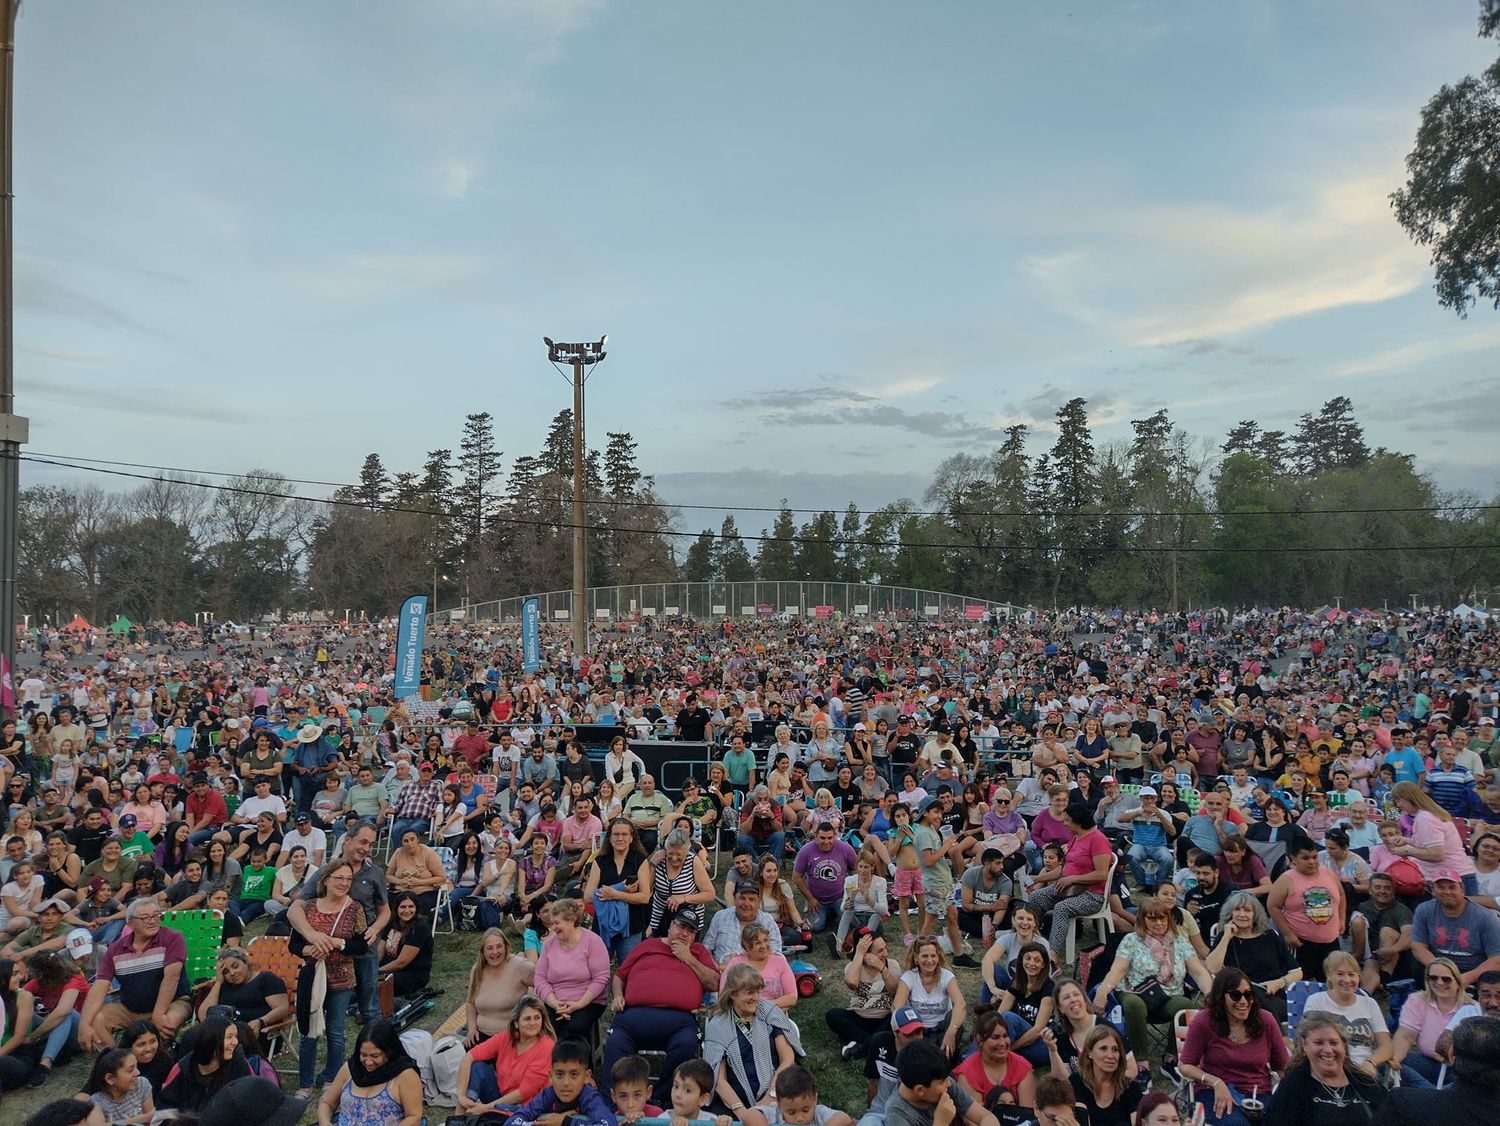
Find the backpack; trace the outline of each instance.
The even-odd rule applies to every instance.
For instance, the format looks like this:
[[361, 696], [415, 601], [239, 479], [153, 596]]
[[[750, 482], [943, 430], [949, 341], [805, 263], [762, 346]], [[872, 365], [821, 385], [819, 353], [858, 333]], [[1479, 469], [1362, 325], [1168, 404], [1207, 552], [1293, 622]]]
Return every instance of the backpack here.
[[445, 1035], [434, 1040], [428, 1059], [428, 1066], [423, 1070], [424, 1098], [429, 1105], [456, 1105], [458, 1073], [466, 1052], [462, 1038], [455, 1035]]
[[1410, 857], [1400, 857], [1384, 872], [1392, 879], [1397, 895], [1404, 896], [1414, 896], [1423, 894], [1425, 890], [1425, 880], [1420, 868]]

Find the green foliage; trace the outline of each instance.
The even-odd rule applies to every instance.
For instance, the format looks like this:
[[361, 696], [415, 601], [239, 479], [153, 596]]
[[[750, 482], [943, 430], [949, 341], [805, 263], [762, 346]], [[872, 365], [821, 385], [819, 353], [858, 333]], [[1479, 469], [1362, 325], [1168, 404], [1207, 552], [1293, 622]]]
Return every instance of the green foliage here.
[[[1453, 85], [1444, 85], [1424, 107], [1414, 146], [1406, 158], [1407, 178], [1405, 185], [1390, 196], [1397, 220], [1413, 240], [1430, 249], [1439, 304], [1464, 317], [1475, 301], [1487, 301], [1500, 309], [1500, 63], [1499, 59], [1480, 76], [1468, 76]], [[1500, 31], [1500, 0], [1482, 0], [1479, 34], [1494, 38]]]

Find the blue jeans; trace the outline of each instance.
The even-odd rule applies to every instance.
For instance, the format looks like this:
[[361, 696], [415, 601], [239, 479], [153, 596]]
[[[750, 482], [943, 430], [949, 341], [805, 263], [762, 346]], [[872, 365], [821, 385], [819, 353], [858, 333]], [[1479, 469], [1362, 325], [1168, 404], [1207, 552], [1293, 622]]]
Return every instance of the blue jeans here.
[[114, 942], [123, 933], [124, 925], [124, 920], [115, 920], [100, 927], [94, 934], [94, 941], [96, 945], [102, 945], [106, 946]]
[[390, 840], [393, 848], [399, 845], [401, 838], [407, 830], [414, 830], [424, 843], [428, 840], [431, 828], [431, 818], [417, 818], [415, 819], [400, 819], [393, 821]]
[[[80, 1019], [75, 1007], [60, 1022], [51, 1029], [47, 1035], [41, 1057], [50, 1063], [55, 1063], [74, 1038]], [[41, 1024], [44, 1018], [38, 1016], [33, 1019], [33, 1027]]]
[[[1022, 1048], [1016, 1050], [1035, 1068], [1047, 1066], [1050, 1059], [1046, 1043], [1038, 1039]], [[1015, 1012], [1008, 1011], [1000, 1014], [1010, 1033], [1012, 1040], [1018, 1039], [1032, 1030], [1032, 1025]]]
[[493, 1064], [485, 1061], [472, 1061], [466, 1093], [470, 1099], [486, 1103], [493, 1103], [504, 1093], [499, 1088], [497, 1074]]
[[1408, 1054], [1402, 1065], [1401, 1076], [1403, 1085], [1420, 1089], [1432, 1089], [1436, 1087], [1441, 1068], [1440, 1062], [1415, 1050]]
[[189, 841], [189, 845], [195, 847], [204, 844], [210, 840], [216, 835], [222, 831], [222, 827], [209, 827], [190, 834]]
[[832, 931], [836, 929], [842, 914], [842, 905], [841, 900], [826, 904], [814, 900], [806, 917], [806, 921], [810, 929], [815, 932], [820, 932], [826, 929]]
[[749, 834], [741, 833], [737, 836], [737, 846], [749, 848], [758, 855], [763, 853], [771, 855], [780, 861], [784, 848], [785, 832], [779, 831], [769, 835], [763, 843]]
[[618, 962], [622, 962], [644, 938], [644, 933], [616, 935], [607, 943], [607, 950], [611, 957]]
[[369, 1021], [378, 1020], [381, 1015], [377, 995], [379, 955], [373, 952], [353, 958], [356, 977], [356, 985], [355, 989], [357, 1010]]
[[[1143, 887], [1149, 884], [1169, 883], [1175, 866], [1175, 858], [1170, 848], [1165, 846], [1149, 847], [1138, 844], [1132, 844], [1127, 854], [1129, 867], [1138, 885]], [[1148, 877], [1143, 864], [1148, 860], [1156, 862], [1156, 870], [1154, 878]]]
[[330, 1081], [346, 1061], [345, 1024], [347, 1012], [355, 990], [343, 989], [327, 991], [324, 1008], [327, 1040], [326, 1069], [321, 1073], [317, 1073], [319, 1039], [303, 1035], [299, 1037], [298, 1064], [299, 1087], [306, 1088]]
[[[1233, 1105], [1223, 1117], [1216, 1116], [1213, 1109], [1214, 1095], [1212, 1091], [1201, 1091], [1196, 1094], [1195, 1101], [1205, 1109], [1205, 1122], [1211, 1126], [1249, 1126], [1248, 1120], [1240, 1107], [1247, 1095], [1230, 1085], [1228, 1091], [1233, 1101]], [[1264, 1105], [1268, 1100], [1269, 1090], [1256, 1096]]]
[[700, 1055], [696, 1015], [680, 1010], [635, 1006], [628, 1007], [616, 1015], [611, 1025], [604, 1049], [603, 1075], [609, 1076], [619, 1058], [646, 1050], [664, 1050], [666, 1057], [651, 1101], [657, 1105], [670, 1105], [672, 1077], [679, 1065]]
[[310, 812], [313, 799], [323, 787], [321, 780], [315, 776], [305, 775], [295, 775], [294, 780], [295, 808], [297, 813]]

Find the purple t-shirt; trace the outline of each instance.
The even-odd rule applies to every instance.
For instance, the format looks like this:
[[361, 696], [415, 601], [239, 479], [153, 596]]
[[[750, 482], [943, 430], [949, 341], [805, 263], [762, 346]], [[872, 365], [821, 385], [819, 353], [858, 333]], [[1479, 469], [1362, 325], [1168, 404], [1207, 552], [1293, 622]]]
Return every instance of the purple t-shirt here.
[[840, 901], [844, 891], [844, 879], [855, 870], [857, 855], [852, 846], [842, 839], [836, 839], [832, 848], [827, 853], [821, 850], [815, 839], [799, 849], [793, 869], [804, 878], [813, 897], [821, 903], [832, 904]]

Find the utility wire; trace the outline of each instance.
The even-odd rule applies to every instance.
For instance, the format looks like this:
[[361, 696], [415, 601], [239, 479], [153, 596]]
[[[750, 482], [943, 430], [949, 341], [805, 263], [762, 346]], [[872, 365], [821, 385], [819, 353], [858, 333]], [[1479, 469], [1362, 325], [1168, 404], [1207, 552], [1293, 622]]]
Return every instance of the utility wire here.
[[[1103, 518], [1362, 515], [1484, 511], [1500, 510], [1500, 504], [1454, 503], [1424, 506], [1393, 506], [1358, 508], [1286, 508], [1247, 512], [1228, 512], [1213, 509], [1168, 511], [1154, 510], [1091, 512], [1087, 515]], [[588, 500], [589, 505], [599, 507], [644, 507], [668, 509], [758, 513], [780, 513], [781, 506], [756, 506], [720, 504], [680, 504], [620, 498], [600, 497]], [[79, 455], [33, 451], [27, 458], [64, 458], [71, 462], [224, 478], [243, 478], [246, 474], [83, 457]], [[903, 517], [955, 516], [966, 518], [995, 518], [1028, 519], [1040, 516], [1077, 516], [1073, 510], [1028, 508], [1024, 511], [1001, 512], [987, 511], [910, 510], [899, 513]], [[285, 477], [287, 483], [355, 490], [358, 486], [350, 483]], [[811, 508], [787, 508], [793, 515], [815, 515], [834, 510]], [[862, 517], [875, 513], [871, 510], [859, 510]]]
[[[1105, 554], [1289, 554], [1471, 551], [1500, 549], [1500, 543], [1401, 544], [1308, 546], [1280, 545], [1274, 547], [1145, 545], [1139, 546], [1040, 544], [1007, 545], [897, 541], [893, 543], [842, 536], [825, 539], [797, 535], [786, 537], [747, 534], [728, 537], [709, 531], [698, 533], [652, 528], [633, 528], [584, 523], [584, 530], [598, 533], [664, 536], [692, 539], [737, 539], [743, 542], [767, 542], [823, 545], [837, 547], [861, 546], [887, 550], [985, 551], [994, 550], [1034, 553], [1071, 552]], [[374, 512], [401, 513], [466, 521], [469, 515], [456, 512], [383, 503], [371, 505], [352, 499], [306, 497], [295, 493], [201, 481], [179, 480], [172, 482], [183, 486], [224, 493], [287, 500]], [[162, 478], [125, 470], [71, 463], [23, 453], [18, 460], [125, 478], [153, 482]], [[541, 520], [495, 514], [486, 518], [493, 524], [538, 527], [557, 531], [577, 529], [577, 524], [562, 520]], [[1068, 513], [1073, 518], [1098, 516], [1092, 513]]]

